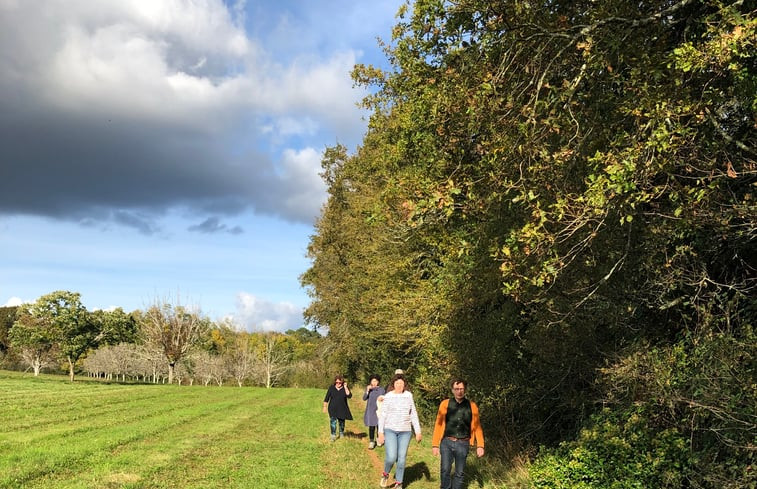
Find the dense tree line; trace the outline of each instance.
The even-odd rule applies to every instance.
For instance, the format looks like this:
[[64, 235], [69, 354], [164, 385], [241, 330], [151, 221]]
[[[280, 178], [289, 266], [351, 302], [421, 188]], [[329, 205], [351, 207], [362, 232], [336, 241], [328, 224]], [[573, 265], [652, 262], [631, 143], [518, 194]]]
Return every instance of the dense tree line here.
[[755, 379], [756, 247], [757, 123], [757, 20], [754, 2], [718, 0], [459, 0], [419, 0], [401, 9], [391, 42], [383, 45], [392, 69], [356, 66], [354, 80], [373, 89], [364, 104], [372, 111], [368, 131], [355, 155], [338, 145], [325, 151], [322, 172], [330, 193], [308, 249], [314, 264], [301, 278], [314, 299], [306, 313], [313, 324], [327, 326], [334, 359], [351, 376], [402, 366], [410, 371], [417, 397], [434, 400], [446, 395], [446, 378], [459, 373], [471, 380], [471, 395], [480, 402], [489, 436], [512, 456], [541, 449], [530, 470], [537, 487], [645, 487], [754, 487], [757, 389]]
[[227, 322], [213, 323], [197, 308], [161, 300], [145, 309], [126, 314], [123, 309], [88, 311], [80, 301], [80, 294], [68, 291], [55, 291], [41, 297], [34, 303], [0, 309], [0, 367], [15, 369], [31, 369], [35, 376], [44, 371], [58, 372], [64, 364], [72, 382], [76, 372], [85, 372], [88, 376], [115, 381], [218, 384], [257, 385], [268, 387], [285, 386], [319, 387], [328, 383], [331, 373], [322, 359], [322, 337], [317, 332], [303, 328], [282, 333], [270, 332], [246, 332]]

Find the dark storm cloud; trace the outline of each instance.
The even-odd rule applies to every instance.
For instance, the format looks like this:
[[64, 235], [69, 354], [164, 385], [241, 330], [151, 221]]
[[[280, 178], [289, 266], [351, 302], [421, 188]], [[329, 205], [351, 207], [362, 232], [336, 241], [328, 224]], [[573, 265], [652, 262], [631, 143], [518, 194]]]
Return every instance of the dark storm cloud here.
[[123, 211], [117, 211], [113, 213], [113, 220], [117, 223], [137, 230], [144, 235], [151, 235], [161, 230], [151, 217]]
[[[241, 233], [241, 228], [222, 224], [219, 216], [232, 216], [248, 210], [298, 222], [312, 223], [326, 194], [318, 175], [320, 155], [311, 150], [281, 150], [287, 143], [287, 120], [306, 120], [338, 126], [333, 114], [346, 104], [339, 92], [344, 61], [314, 68], [309, 72], [281, 70], [281, 79], [261, 78], [259, 51], [229, 19], [221, 1], [202, 8], [187, 2], [164, 14], [172, 16], [161, 32], [137, 3], [111, 4], [110, 11], [101, 5], [73, 4], [71, 9], [51, 3], [45, 16], [24, 2], [0, 3], [0, 215], [36, 215], [85, 223], [114, 222], [151, 235], [159, 230], [159, 217], [174, 208], [182, 208], [207, 221], [193, 227], [193, 231]], [[191, 10], [201, 8], [212, 10], [222, 20], [196, 33], [192, 20], [207, 13]], [[278, 138], [278, 151], [267, 155], [259, 148], [271, 146], [263, 138]], [[271, 127], [263, 127], [261, 121], [272, 121]], [[237, 68], [223, 73], [223, 66]]]
[[188, 231], [197, 232], [205, 234], [224, 233], [235, 234], [241, 234], [245, 231], [239, 226], [229, 227], [225, 224], [221, 223], [219, 217], [209, 217], [200, 224], [188, 227]]
[[[228, 159], [207, 136], [200, 134], [178, 133], [172, 127], [161, 127], [138, 121], [109, 120], [98, 118], [89, 119], [50, 113], [30, 121], [25, 114], [15, 113], [0, 105], [0, 123], [5, 128], [0, 133], [0, 161], [8, 163], [0, 184], [0, 208], [4, 213], [35, 214], [55, 217], [80, 216], [92, 207], [149, 209], [161, 208], [186, 201], [224, 203], [229, 209], [241, 207], [256, 184], [255, 171], [245, 172], [228, 164]], [[259, 165], [267, 162], [250, 162]]]

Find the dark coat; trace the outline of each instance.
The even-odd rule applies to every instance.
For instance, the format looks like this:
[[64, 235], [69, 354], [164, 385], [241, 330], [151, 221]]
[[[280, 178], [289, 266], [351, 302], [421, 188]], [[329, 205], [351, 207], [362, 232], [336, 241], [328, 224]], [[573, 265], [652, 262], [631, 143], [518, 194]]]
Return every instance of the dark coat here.
[[377, 398], [380, 396], [385, 394], [385, 389], [379, 386], [373, 389], [368, 393], [363, 395], [363, 400], [367, 401], [366, 406], [366, 410], [364, 414], [364, 424], [367, 426], [378, 426], [377, 405]]
[[344, 387], [338, 389], [332, 384], [328, 389], [323, 402], [328, 402], [328, 413], [330, 417], [339, 419], [352, 420], [353, 418], [347, 402], [347, 399], [352, 397], [352, 391], [346, 396]]

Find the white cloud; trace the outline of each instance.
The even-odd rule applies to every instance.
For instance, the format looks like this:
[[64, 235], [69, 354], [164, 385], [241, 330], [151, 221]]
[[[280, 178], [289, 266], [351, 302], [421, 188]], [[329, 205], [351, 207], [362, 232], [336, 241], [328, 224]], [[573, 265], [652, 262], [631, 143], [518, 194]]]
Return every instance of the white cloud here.
[[21, 298], [15, 297], [10, 297], [2, 307], [12, 307], [19, 306], [27, 301], [22, 300]]
[[239, 293], [237, 297], [236, 312], [233, 316], [233, 321], [245, 330], [252, 331], [278, 331], [283, 332], [290, 329], [297, 329], [303, 325], [303, 309], [287, 302], [281, 302], [277, 303], [265, 300], [248, 293]]
[[283, 214], [288, 215], [294, 213], [298, 209], [312, 209], [318, 212], [326, 199], [326, 186], [319, 174], [321, 170], [321, 155], [312, 148], [307, 148], [300, 151], [286, 150], [282, 157], [282, 166], [284, 170], [283, 180], [294, 189], [300, 189], [300, 192], [290, 192], [286, 194], [283, 203], [285, 209]]
[[[61, 44], [51, 55], [49, 67], [40, 66], [40, 71], [47, 71], [47, 76], [35, 82], [42, 83], [49, 100], [61, 108], [91, 111], [93, 106], [104, 112], [111, 111], [138, 119], [148, 118], [183, 123], [197, 122], [200, 115], [208, 116], [226, 110], [240, 99], [238, 78], [247, 76], [232, 69], [236, 65], [255, 65], [254, 59], [247, 59], [252, 44], [228, 17], [217, 11], [223, 5], [207, 4], [202, 12], [196, 4], [175, 1], [170, 9], [167, 2], [139, 2], [116, 17], [109, 10], [107, 18], [90, 19], [86, 11], [73, 12], [57, 32]], [[163, 5], [160, 9], [149, 7]], [[57, 31], [49, 25], [51, 32]]]

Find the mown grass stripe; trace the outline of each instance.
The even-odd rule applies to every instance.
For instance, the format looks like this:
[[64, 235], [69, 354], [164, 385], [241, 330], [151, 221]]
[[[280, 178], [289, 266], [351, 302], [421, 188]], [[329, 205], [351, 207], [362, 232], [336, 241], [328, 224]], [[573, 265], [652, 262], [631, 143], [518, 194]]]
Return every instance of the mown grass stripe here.
[[[134, 481], [137, 487], [152, 487], [153, 481], [159, 480], [153, 475], [171, 467], [179, 467], [181, 471], [186, 471], [187, 464], [192, 467], [192, 479], [199, 472], [196, 464], [192, 463], [192, 453], [199, 453], [203, 456], [197, 459], [219, 460], [214, 446], [224, 445], [229, 437], [235, 434], [239, 419], [251, 418], [255, 413], [248, 413], [249, 397], [243, 397], [231, 402], [211, 404], [195, 419], [190, 422], [184, 422], [147, 436], [137, 438], [110, 451], [94, 454], [86, 459], [83, 470], [74, 470], [77, 479], [90, 481], [92, 487], [107, 487], [115, 482], [120, 483], [119, 487], [129, 487], [129, 481]], [[74, 479], [73, 473], [58, 474], [54, 477], [48, 477], [27, 483], [25, 487], [78, 487], [77, 483], [69, 483], [68, 480]], [[175, 478], [168, 478], [168, 487], [175, 487]]]
[[[36, 379], [5, 374], [0, 370], [0, 392], [25, 392], [14, 401], [3, 399], [0, 411], [5, 424], [0, 424], [0, 489], [88, 489], [95, 488], [142, 489], [167, 488], [197, 489], [260, 488], [329, 489], [335, 487], [376, 487], [378, 482], [375, 458], [383, 459], [383, 449], [369, 452], [360, 416], [365, 405], [354, 397], [351, 403], [355, 420], [347, 423], [348, 438], [331, 443], [328, 436], [328, 417], [321, 412], [323, 390], [187, 386], [105, 384], [97, 382], [69, 382], [64, 377]], [[420, 446], [413, 444], [408, 460], [412, 489], [430, 489], [439, 485], [436, 476], [438, 459], [432, 458], [427, 442]], [[31, 400], [47, 408], [25, 412], [40, 422], [31, 426], [23, 408]], [[476, 487], [492, 488], [479, 482]], [[24, 442], [12, 441], [13, 435]], [[10, 431], [7, 426], [22, 428]]]
[[[157, 397], [130, 399], [115, 404], [115, 410], [108, 409], [100, 412], [74, 406], [67, 406], [66, 415], [49, 418], [44, 422], [25, 430], [17, 429], [18, 423], [9, 423], [9, 432], [4, 429], [0, 434], [0, 442], [11, 437], [13, 445], [20, 445], [37, 443], [49, 438], [72, 436], [86, 432], [105, 428], [116, 423], [128, 422], [134, 418], [144, 417], [146, 412], [150, 415], [156, 415], [175, 408], [177, 404], [184, 406], [190, 406], [197, 402], [202, 402], [202, 399], [186, 398], [171, 398], [170, 402], [165, 404]], [[4, 443], [0, 443], [0, 453], [5, 450]], [[187, 399], [193, 402], [187, 404]]]
[[62, 470], [79, 466], [80, 462], [95, 452], [112, 449], [119, 445], [150, 436], [161, 431], [198, 419], [210, 408], [214, 412], [223, 412], [229, 403], [220, 402], [209, 405], [200, 401], [190, 406], [173, 407], [167, 405], [156, 416], [149, 412], [133, 415], [129, 423], [124, 424], [114, 423], [108, 426], [94, 427], [80, 427], [75, 431], [68, 429], [59, 431], [58, 436], [52, 436], [44, 442], [23, 445], [13, 452], [4, 455], [0, 463], [0, 485], [7, 484], [11, 487], [19, 487], [32, 479]]

